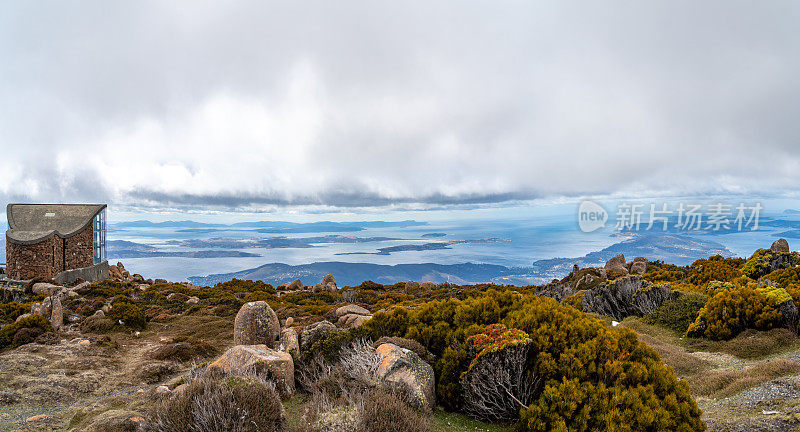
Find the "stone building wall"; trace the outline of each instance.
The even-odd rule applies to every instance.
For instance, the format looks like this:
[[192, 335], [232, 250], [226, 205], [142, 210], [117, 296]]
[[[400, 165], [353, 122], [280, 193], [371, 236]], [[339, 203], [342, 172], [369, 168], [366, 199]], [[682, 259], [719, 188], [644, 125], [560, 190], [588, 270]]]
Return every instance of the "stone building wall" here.
[[75, 235], [64, 240], [65, 253], [64, 254], [64, 266], [62, 270], [69, 270], [87, 267], [94, 265], [93, 250], [93, 224], [90, 224], [80, 232]]
[[18, 280], [27, 280], [36, 277], [52, 278], [63, 269], [63, 248], [64, 244], [63, 239], [54, 235], [43, 241], [35, 244], [27, 245], [20, 245], [7, 241], [6, 248], [6, 272], [8, 278]]

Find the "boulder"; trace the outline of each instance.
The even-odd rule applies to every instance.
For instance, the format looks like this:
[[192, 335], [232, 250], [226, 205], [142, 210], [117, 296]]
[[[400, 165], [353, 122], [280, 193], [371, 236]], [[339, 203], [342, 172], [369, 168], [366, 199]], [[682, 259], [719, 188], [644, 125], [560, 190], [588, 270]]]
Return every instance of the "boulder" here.
[[154, 284], [165, 284], [169, 282], [165, 279], [158, 278], [154, 280]]
[[636, 257], [630, 266], [629, 273], [633, 275], [643, 275], [647, 270], [648, 260], [643, 257]]
[[407, 281], [405, 284], [405, 289], [406, 291], [410, 291], [418, 289], [420, 286], [420, 284], [418, 282], [414, 281]]
[[50, 319], [52, 327], [56, 330], [58, 330], [63, 326], [64, 322], [64, 313], [61, 301], [60, 301], [59, 297], [55, 296], [52, 299], [52, 307]]
[[244, 304], [237, 314], [234, 323], [234, 344], [239, 345], [256, 345], [263, 344], [270, 348], [275, 347], [275, 342], [280, 333], [280, 324], [277, 316], [270, 306], [264, 301], [257, 301]]
[[294, 320], [293, 317], [287, 317], [285, 321], [284, 327], [290, 327], [294, 324]]
[[279, 342], [279, 350], [281, 351], [288, 352], [293, 358], [297, 359], [300, 355], [300, 351], [299, 340], [298, 335], [295, 329], [291, 328], [287, 328], [282, 330], [280, 335]]
[[291, 395], [294, 391], [294, 365], [292, 357], [289, 353], [274, 350], [262, 344], [256, 345], [237, 345], [229, 349], [219, 358], [207, 366], [208, 371], [218, 370], [228, 374], [236, 374], [254, 372], [259, 375], [265, 376], [274, 381], [279, 392], [283, 395]]
[[353, 304], [342, 306], [336, 309], [335, 315], [337, 319], [343, 316], [351, 314], [360, 315], [371, 315], [370, 311], [360, 306]]
[[632, 315], [642, 316], [650, 314], [665, 301], [676, 298], [679, 294], [671, 289], [668, 284], [654, 284], [643, 280], [637, 276], [630, 276], [603, 283], [593, 290], [586, 291], [583, 295], [581, 303], [583, 311], [596, 313], [612, 317], [616, 320], [620, 321], [626, 317]]
[[357, 327], [371, 319], [373, 315], [348, 314], [340, 317], [337, 321], [337, 326], [345, 328]]
[[435, 289], [437, 285], [432, 282], [424, 282], [420, 284], [419, 283], [419, 287], [422, 289], [429, 290]]
[[329, 290], [334, 291], [338, 288], [335, 280], [333, 275], [331, 274], [326, 274], [323, 278], [321, 284], [327, 287]]
[[433, 368], [412, 351], [390, 343], [383, 343], [376, 348], [376, 353], [380, 358], [380, 363], [377, 370], [377, 377], [380, 383], [387, 386], [401, 391], [415, 407], [430, 414], [435, 406], [435, 382]]
[[304, 286], [303, 285], [300, 279], [295, 279], [295, 280], [288, 284], [286, 288], [288, 290], [302, 290]]
[[306, 351], [312, 347], [317, 342], [325, 339], [336, 331], [336, 327], [331, 323], [325, 320], [304, 327], [301, 333], [300, 344], [301, 351]]
[[65, 287], [49, 283], [35, 283], [32, 287], [33, 294], [38, 295], [45, 295], [49, 296], [54, 294], [58, 292]]
[[546, 297], [550, 297], [560, 302], [565, 298], [570, 296], [575, 293], [575, 289], [571, 286], [565, 285], [559, 282], [552, 282], [545, 285], [539, 289], [536, 293], [537, 295]]
[[774, 252], [788, 253], [791, 252], [788, 242], [786, 239], [781, 238], [777, 240], [771, 245], [771, 246], [770, 250]]
[[78, 284], [72, 288], [72, 292], [73, 291], [78, 294], [82, 295], [86, 294], [90, 291], [91, 287], [91, 283], [89, 282], [83, 282], [79, 284]]
[[195, 296], [192, 296], [187, 299], [185, 303], [190, 305], [194, 305], [199, 303], [199, 298]]
[[614, 279], [618, 277], [625, 276], [628, 274], [628, 271], [624, 255], [620, 254], [608, 260], [604, 267], [606, 274], [607, 279]]

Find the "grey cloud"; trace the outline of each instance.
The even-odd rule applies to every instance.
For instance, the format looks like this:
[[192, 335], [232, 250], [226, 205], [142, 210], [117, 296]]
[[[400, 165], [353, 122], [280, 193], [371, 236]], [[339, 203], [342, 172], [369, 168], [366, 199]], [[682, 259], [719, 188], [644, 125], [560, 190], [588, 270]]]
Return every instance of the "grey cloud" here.
[[624, 2], [255, 2], [42, 2], [5, 2], [0, 11], [0, 197], [8, 200], [107, 201], [124, 204], [237, 206], [325, 206], [468, 205], [587, 194], [792, 194], [800, 180], [800, 79], [800, 38], [795, 37], [800, 8], [796, 2], [688, 1]]

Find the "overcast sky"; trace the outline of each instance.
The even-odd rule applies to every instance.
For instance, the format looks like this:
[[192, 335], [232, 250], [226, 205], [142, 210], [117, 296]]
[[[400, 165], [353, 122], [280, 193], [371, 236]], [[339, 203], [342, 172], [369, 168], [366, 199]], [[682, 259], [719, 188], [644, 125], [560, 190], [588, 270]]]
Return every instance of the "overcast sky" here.
[[274, 206], [327, 205], [332, 207], [495, 203], [511, 200], [591, 195], [688, 194], [742, 194], [796, 196], [800, 175], [800, 3], [791, 1], [685, 1], [521, 2], [243, 1], [19, 1], [0, 2], [0, 200], [87, 201], [148, 205]]

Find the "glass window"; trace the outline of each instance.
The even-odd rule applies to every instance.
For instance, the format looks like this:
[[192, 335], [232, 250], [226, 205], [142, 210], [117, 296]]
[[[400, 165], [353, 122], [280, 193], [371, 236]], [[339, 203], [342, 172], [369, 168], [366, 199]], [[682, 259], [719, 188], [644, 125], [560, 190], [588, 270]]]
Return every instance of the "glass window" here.
[[106, 260], [106, 227], [105, 208], [101, 212], [96, 215], [93, 221], [93, 235], [94, 233], [93, 246], [94, 264], [98, 264]]

